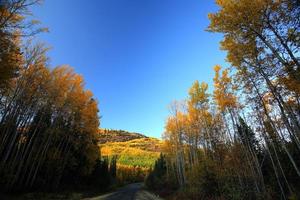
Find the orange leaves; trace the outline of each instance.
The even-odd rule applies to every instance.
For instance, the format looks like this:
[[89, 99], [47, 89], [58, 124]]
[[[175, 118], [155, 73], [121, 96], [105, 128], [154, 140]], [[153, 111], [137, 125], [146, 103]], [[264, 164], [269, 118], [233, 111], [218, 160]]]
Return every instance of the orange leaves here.
[[281, 84], [285, 86], [288, 90], [293, 92], [297, 94], [298, 95], [300, 95], [300, 81], [299, 79], [300, 75], [300, 71], [298, 72], [296, 72], [291, 75], [283, 77], [280, 77], [278, 81]]
[[0, 33], [0, 88], [8, 88], [9, 82], [11, 82], [13, 78], [15, 78], [16, 77], [18, 72], [22, 65], [24, 60], [19, 46], [19, 42], [17, 38], [7, 37], [4, 33]]
[[53, 102], [58, 110], [65, 109], [73, 110], [72, 111], [76, 116], [75, 120], [79, 120], [81, 123], [75, 123], [76, 129], [81, 132], [96, 133], [99, 125], [97, 113], [98, 114], [97, 101], [93, 99], [93, 95], [91, 91], [84, 89], [84, 81], [82, 76], [75, 73], [71, 67], [64, 65], [65, 66], [56, 67], [51, 73], [51, 89], [50, 93], [57, 94], [53, 95]]

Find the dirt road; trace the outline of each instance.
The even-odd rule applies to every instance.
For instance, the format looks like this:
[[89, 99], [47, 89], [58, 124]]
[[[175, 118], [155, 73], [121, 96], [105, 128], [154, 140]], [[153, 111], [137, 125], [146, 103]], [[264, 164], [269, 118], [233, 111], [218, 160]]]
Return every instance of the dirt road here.
[[107, 194], [100, 196], [95, 197], [86, 199], [84, 200], [163, 200], [154, 194], [150, 192], [143, 189], [143, 184], [141, 183], [134, 183], [136, 184], [131, 184], [117, 190], [117, 191]]

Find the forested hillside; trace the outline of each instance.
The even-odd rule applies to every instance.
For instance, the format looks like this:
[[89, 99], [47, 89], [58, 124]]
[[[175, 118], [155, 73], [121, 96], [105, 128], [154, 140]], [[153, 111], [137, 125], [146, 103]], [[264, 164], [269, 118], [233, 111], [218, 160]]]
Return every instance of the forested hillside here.
[[32, 19], [31, 7], [41, 2], [37, 0], [9, 0], [0, 2], [0, 190], [5, 192], [48, 191], [69, 188], [80, 188], [87, 185], [101, 189], [108, 187], [111, 175], [108, 170], [108, 163], [101, 159], [97, 139], [97, 133], [99, 125], [98, 108], [98, 103], [91, 92], [85, 88], [84, 78], [75, 72], [72, 67], [65, 65], [54, 67], [49, 65], [49, 59], [47, 55], [48, 47], [36, 41], [36, 34], [48, 30], [40, 27], [38, 20]]
[[103, 129], [99, 129], [98, 132], [98, 140], [100, 144], [106, 143], [109, 142], [125, 142], [131, 140], [143, 138], [149, 138], [144, 135], [139, 133], [135, 133], [129, 132], [122, 130]]
[[171, 106], [171, 114], [166, 122], [163, 137], [165, 141], [165, 155], [158, 160], [153, 171], [146, 182], [149, 187], [159, 191], [170, 190], [176, 191], [175, 199], [300, 199], [300, 192], [300, 89], [300, 61], [299, 57], [300, 43], [300, 5], [298, 0], [280, 0], [276, 1], [268, 0], [216, 0], [219, 11], [209, 14], [210, 24], [207, 31], [223, 34], [223, 39], [220, 44], [222, 49], [227, 52], [227, 61], [232, 65], [228, 68], [223, 68], [219, 65], [213, 66], [214, 72], [213, 84], [210, 89], [208, 83], [195, 81], [189, 90], [187, 100], [174, 102]]
[[147, 175], [150, 169], [153, 168], [155, 162], [158, 158], [160, 154], [162, 147], [162, 141], [154, 138], [147, 137], [139, 133], [131, 133], [126, 131], [114, 130], [99, 130], [99, 137], [101, 156], [104, 157], [108, 157], [108, 160], [116, 160], [117, 172], [117, 180], [122, 183], [127, 182], [145, 181], [143, 180]]

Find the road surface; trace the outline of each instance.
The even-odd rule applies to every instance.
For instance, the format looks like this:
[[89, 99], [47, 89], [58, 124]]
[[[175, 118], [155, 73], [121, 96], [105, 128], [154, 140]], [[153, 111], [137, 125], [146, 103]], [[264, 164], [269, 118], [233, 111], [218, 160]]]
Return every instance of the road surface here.
[[131, 184], [117, 190], [117, 191], [107, 194], [91, 198], [84, 199], [87, 200], [163, 200], [154, 194], [149, 192], [144, 189], [143, 188], [143, 183], [133, 183], [135, 184]]

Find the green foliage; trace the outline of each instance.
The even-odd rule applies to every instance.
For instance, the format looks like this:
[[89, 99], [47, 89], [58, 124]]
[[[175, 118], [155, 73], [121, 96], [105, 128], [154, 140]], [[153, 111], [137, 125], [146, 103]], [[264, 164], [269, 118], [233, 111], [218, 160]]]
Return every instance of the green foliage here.
[[[174, 170], [168, 169], [167, 163], [165, 155], [161, 154], [160, 153], [160, 157], [156, 160], [154, 167], [150, 172], [146, 179], [145, 180], [145, 184], [147, 188], [154, 191], [162, 196], [167, 196], [173, 193], [178, 189], [178, 185], [175, 174], [173, 174]], [[168, 175], [167, 173], [168, 170]]]
[[148, 167], [148, 168], [152, 167], [159, 154], [159, 153], [154, 152], [150, 152], [133, 148], [128, 148], [124, 150], [123, 150], [121, 154], [119, 155], [118, 162], [119, 164], [131, 166]]
[[161, 149], [161, 145], [162, 143], [158, 139], [152, 138], [143, 138], [139, 139], [135, 139], [123, 142], [109, 142], [102, 144], [101, 145], [101, 155], [106, 156], [112, 157], [115, 156], [119, 159], [117, 159], [118, 164], [132, 166], [136, 166], [149, 168], [153, 166], [155, 162], [155, 161], [159, 156], [159, 150]]
[[113, 178], [115, 179], [116, 178], [117, 168], [117, 158], [118, 157], [114, 156], [111, 158], [110, 165], [109, 167], [111, 168], [109, 170], [112, 177]]
[[88, 183], [93, 187], [98, 189], [99, 190], [103, 190], [107, 189], [110, 185], [113, 179], [113, 173], [109, 167], [109, 162], [107, 158], [103, 158], [105, 159], [99, 159], [97, 160], [92, 173], [91, 174], [88, 178]]
[[153, 190], [157, 190], [163, 188], [166, 183], [166, 175], [167, 169], [166, 162], [165, 158], [163, 154], [160, 154], [160, 156], [155, 162], [154, 168], [153, 169], [148, 176], [145, 182], [147, 187]]
[[255, 134], [252, 130], [245, 122], [243, 118], [239, 117], [239, 123], [237, 126], [237, 131], [239, 135], [241, 141], [244, 145], [245, 146], [255, 153], [259, 153], [257, 152], [261, 149], [259, 149], [259, 144], [257, 138], [256, 139]]
[[116, 163], [116, 180], [119, 185], [136, 182], [142, 182], [148, 174], [150, 168], [152, 168], [156, 160], [159, 156], [159, 151], [161, 150], [162, 142], [155, 138], [146, 137], [141, 134], [135, 133], [131, 133], [124, 131], [110, 130], [104, 129], [100, 129], [98, 134], [100, 146], [102, 156], [107, 156], [110, 160], [111, 163]]

